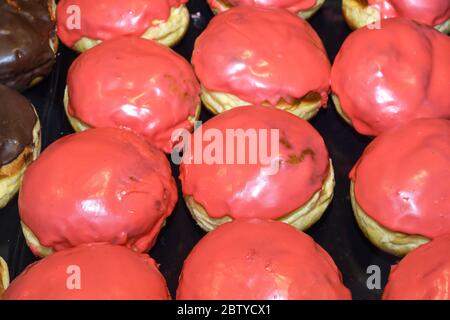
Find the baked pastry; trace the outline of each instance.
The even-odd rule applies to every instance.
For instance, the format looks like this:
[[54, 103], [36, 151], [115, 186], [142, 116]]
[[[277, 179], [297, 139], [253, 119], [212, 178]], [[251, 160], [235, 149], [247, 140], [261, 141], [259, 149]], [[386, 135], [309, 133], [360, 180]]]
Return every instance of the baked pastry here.
[[450, 38], [430, 28], [403, 18], [394, 18], [383, 21], [381, 29], [362, 28], [350, 34], [342, 46], [336, 58], [332, 69], [331, 82], [335, 106], [344, 119], [348, 122], [361, 134], [375, 136], [388, 129], [416, 118], [445, 118], [450, 119], [450, 98], [448, 91], [450, 80], [450, 60], [447, 55], [450, 50]]
[[256, 105], [273, 106], [292, 113], [305, 119], [313, 117], [321, 107], [327, 105], [330, 71], [331, 67], [324, 47], [319, 37], [306, 21], [285, 10], [243, 6], [231, 9], [213, 18], [207, 28], [196, 40], [192, 58], [193, 66], [202, 86], [202, 102], [212, 113], [219, 113], [243, 105]]
[[193, 249], [184, 262], [177, 292], [177, 299], [182, 300], [332, 300], [346, 300], [351, 299], [351, 292], [343, 285], [341, 274], [328, 253], [317, 244], [307, 235], [283, 223], [268, 220], [242, 219], [222, 225], [204, 237]]
[[450, 283], [447, 278], [450, 272], [450, 234], [437, 238], [413, 251], [404, 258], [395, 266], [391, 270], [388, 282], [385, 288], [383, 295], [383, 300], [450, 300]]
[[24, 90], [36, 84], [49, 74], [54, 64], [58, 45], [55, 28], [54, 8], [55, 4], [53, 0], [0, 0], [0, 83], [19, 90]]
[[177, 200], [177, 191], [168, 161], [163, 153], [150, 146], [140, 137], [128, 130], [112, 128], [101, 128], [70, 135], [60, 139], [49, 146], [35, 163], [27, 170], [19, 196], [19, 209], [24, 235], [33, 253], [39, 256], [45, 256], [57, 251], [70, 248], [84, 243], [103, 242], [127, 246], [138, 252], [144, 252], [152, 246], [165, 220], [171, 213]]
[[419, 119], [386, 132], [376, 138], [367, 148], [360, 159], [350, 173], [351, 183], [351, 199], [354, 213], [359, 226], [372, 243], [381, 249], [392, 254], [401, 256], [436, 237], [450, 233], [450, 191], [448, 183], [450, 179], [450, 120], [438, 119]]
[[[247, 217], [279, 220], [290, 224], [301, 230], [307, 229], [321, 217], [332, 199], [334, 186], [334, 175], [327, 149], [321, 136], [309, 123], [289, 113], [269, 107], [245, 106], [227, 111], [209, 120], [193, 133], [191, 141], [191, 148], [185, 147], [183, 160], [180, 167], [180, 177], [185, 200], [190, 211], [197, 222], [204, 230], [209, 231], [221, 224], [235, 219]], [[198, 153], [204, 156], [199, 160]], [[223, 137], [216, 140], [215, 135]]]
[[87, 50], [97, 45], [103, 41], [126, 35], [130, 35], [153, 40], [168, 46], [173, 46], [183, 37], [189, 27], [189, 12], [185, 5], [189, 0], [129, 0], [125, 1], [109, 0], [60, 0], [57, 7], [57, 16], [58, 36], [65, 45], [79, 52]]
[[8, 300], [166, 300], [170, 298], [164, 277], [160, 273], [154, 260], [145, 254], [140, 254], [123, 247], [106, 244], [87, 244], [56, 253], [29, 266], [13, 281], [4, 294], [3, 299]]
[[354, 29], [368, 25], [377, 23], [381, 20], [396, 17], [402, 17], [417, 21], [435, 28], [440, 31], [446, 33], [450, 33], [450, 2], [447, 0], [343, 0], [342, 3], [343, 14], [346, 21], [349, 26]]
[[9, 285], [9, 275], [8, 268], [6, 263], [0, 255], [0, 299], [1, 299], [4, 292]]
[[0, 85], [0, 187], [0, 208], [3, 208], [18, 191], [22, 182], [23, 174], [32, 161], [36, 159], [40, 152], [41, 148], [41, 129], [39, 120], [35, 110], [31, 103], [24, 97], [15, 91], [5, 86]]
[[200, 112], [200, 87], [193, 71], [189, 63], [176, 53], [168, 48], [148, 40], [130, 37], [122, 37], [103, 43], [79, 56], [70, 68], [67, 80], [67, 88], [64, 102], [69, 119], [75, 131], [81, 131], [93, 127], [123, 127], [131, 129], [144, 137], [149, 142], [166, 152], [170, 153], [174, 144], [172, 140], [172, 133], [176, 130], [181, 129], [192, 130], [195, 122]]
[[320, 9], [323, 4], [324, 4], [325, 0], [258, 0], [208, 0], [208, 3], [212, 11], [216, 14], [227, 10], [235, 6], [250, 6], [271, 7], [284, 9], [289, 11], [305, 19], [309, 18]]

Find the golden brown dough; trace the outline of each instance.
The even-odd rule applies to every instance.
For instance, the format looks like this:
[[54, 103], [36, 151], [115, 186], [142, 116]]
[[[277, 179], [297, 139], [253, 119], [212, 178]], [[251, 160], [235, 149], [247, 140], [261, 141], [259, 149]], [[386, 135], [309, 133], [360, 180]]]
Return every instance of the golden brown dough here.
[[[320, 219], [333, 198], [333, 192], [335, 183], [333, 166], [330, 159], [330, 168], [329, 173], [323, 184], [322, 189], [315, 193], [309, 201], [300, 208], [291, 213], [280, 218], [278, 220], [289, 224], [300, 230], [305, 230], [307, 229]], [[223, 223], [231, 221], [233, 219], [228, 216], [219, 219], [210, 217], [204, 208], [190, 196], [185, 196], [185, 200], [188, 208], [199, 226], [206, 231], [211, 231]]]
[[2, 259], [4, 258], [0, 257], [0, 300], [2, 296], [2, 295], [9, 285], [9, 273], [8, 268], [6, 262]]
[[359, 226], [363, 233], [371, 242], [373, 244], [380, 249], [388, 253], [398, 256], [403, 256], [420, 246], [430, 241], [428, 238], [418, 235], [413, 235], [391, 231], [378, 223], [367, 215], [359, 205], [356, 199], [354, 191], [354, 185], [351, 181], [350, 194], [354, 215]]

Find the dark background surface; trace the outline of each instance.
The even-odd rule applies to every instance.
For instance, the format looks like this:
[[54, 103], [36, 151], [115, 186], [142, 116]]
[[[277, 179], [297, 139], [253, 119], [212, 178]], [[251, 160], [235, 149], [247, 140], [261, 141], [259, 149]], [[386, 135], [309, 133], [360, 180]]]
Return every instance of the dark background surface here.
[[[320, 221], [306, 232], [328, 251], [342, 272], [345, 284], [352, 292], [354, 299], [379, 299], [383, 290], [369, 290], [366, 283], [369, 274], [365, 271], [371, 265], [380, 266], [383, 288], [391, 266], [397, 259], [380, 251], [371, 245], [358, 228], [353, 216], [348, 192], [349, 188], [348, 173], [361, 154], [369, 139], [359, 135], [341, 120], [335, 111], [330, 98], [328, 107], [320, 111], [317, 117], [310, 122], [323, 135], [335, 167], [336, 181], [335, 195], [333, 201]], [[160, 269], [167, 281], [171, 292], [174, 297], [183, 261], [191, 249], [204, 234], [191, 217], [180, 195], [180, 200], [159, 237], [157, 243], [150, 253], [160, 265]], [[61, 44], [56, 65], [51, 75], [39, 85], [25, 92], [25, 96], [30, 99], [38, 111], [42, 125], [43, 148], [62, 136], [73, 132], [65, 116], [63, 106], [63, 95], [67, 71], [76, 54]], [[11, 279], [18, 275], [27, 265], [36, 260], [27, 247], [20, 229], [16, 198], [5, 208], [0, 210], [0, 255], [9, 263]], [[339, 0], [327, 0], [324, 7], [309, 21], [323, 40], [331, 60], [333, 60], [343, 41], [350, 31], [342, 18]], [[191, 16], [191, 24], [187, 35], [174, 49], [190, 60], [194, 40], [206, 26], [212, 15], [205, 0], [190, 0], [188, 5]], [[207, 120], [211, 116], [207, 111], [202, 110], [202, 121]], [[178, 168], [173, 165], [173, 175], [178, 178]], [[181, 189], [177, 178], [179, 192]]]

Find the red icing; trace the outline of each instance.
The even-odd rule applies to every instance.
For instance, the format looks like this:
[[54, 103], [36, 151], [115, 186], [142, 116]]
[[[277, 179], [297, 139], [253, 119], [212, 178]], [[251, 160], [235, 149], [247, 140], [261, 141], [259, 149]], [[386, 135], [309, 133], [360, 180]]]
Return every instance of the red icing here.
[[[13, 281], [3, 297], [7, 300], [91, 300], [95, 299], [104, 300], [130, 299], [147, 300], [168, 300], [169, 296], [165, 280], [158, 270], [154, 260], [147, 255], [136, 253], [123, 247], [103, 244], [89, 244], [56, 253], [37, 262], [28, 267], [24, 272]], [[75, 278], [79, 275], [79, 288], [77, 290]]]
[[428, 25], [433, 26], [443, 23], [449, 19], [450, 19], [450, 0], [368, 0], [368, 4], [377, 8], [380, 12], [383, 19], [395, 17], [403, 17], [415, 20]]
[[289, 12], [297, 13], [305, 10], [310, 9], [316, 5], [317, 0], [208, 0], [209, 5], [213, 8], [219, 11], [222, 11], [223, 5], [220, 4], [220, 2], [225, 2], [233, 6], [240, 6], [244, 5], [249, 6], [272, 7], [285, 9], [291, 11]]
[[194, 116], [199, 103], [200, 88], [191, 67], [187, 61], [170, 49], [154, 42], [139, 38], [124, 37], [105, 42], [84, 53], [77, 58], [70, 68], [68, 77], [69, 103], [69, 113], [73, 116], [94, 127], [124, 127], [129, 128], [144, 136], [148, 141], [166, 152], [170, 152], [173, 145], [171, 138], [172, 130], [184, 128], [191, 131], [194, 125], [187, 119]]
[[58, 250], [66, 249], [83, 243], [98, 242], [109, 242], [114, 244], [125, 245], [141, 252], [146, 251], [154, 242], [163, 222], [170, 214], [177, 200], [177, 191], [168, 162], [163, 153], [151, 147], [138, 136], [127, 130], [110, 128], [90, 130], [65, 137], [50, 145], [26, 172], [19, 198], [19, 208], [21, 219], [34, 233], [43, 245]]
[[450, 233], [450, 121], [441, 119], [423, 119], [413, 121], [403, 126], [396, 128], [377, 137], [368, 147], [349, 175], [354, 182], [356, 199], [363, 210], [377, 222], [391, 230], [411, 234], [418, 234], [431, 238]]
[[[329, 162], [328, 153], [323, 140], [317, 131], [307, 122], [287, 112], [272, 108], [250, 106], [236, 108], [225, 112], [209, 120], [201, 127], [203, 134], [210, 129], [220, 130], [225, 138], [227, 129], [256, 129], [279, 129], [279, 153], [273, 154], [268, 153], [273, 163], [281, 162], [277, 173], [270, 175], [265, 174], [270, 165], [261, 161], [251, 164], [247, 160], [246, 164], [225, 164], [188, 163], [188, 157], [180, 167], [180, 177], [185, 195], [192, 195], [196, 201], [203, 206], [211, 217], [217, 218], [228, 215], [234, 218], [251, 217], [270, 219], [280, 218], [303, 206], [321, 187], [329, 171]], [[197, 130], [191, 139], [193, 144], [200, 135], [201, 131]], [[246, 159], [249, 159], [249, 143], [245, 144]], [[270, 149], [271, 142], [270, 131], [265, 137]], [[238, 143], [235, 143], [234, 154], [239, 154]], [[203, 151], [208, 145], [212, 142], [203, 142]], [[260, 139], [257, 144], [263, 145]], [[199, 147], [195, 144], [193, 150]]]
[[[62, 0], [58, 2], [57, 11], [57, 25], [58, 35], [64, 44], [71, 47], [79, 40], [83, 37], [98, 40], [106, 40], [123, 35], [133, 35], [140, 36], [148, 29], [153, 26], [152, 22], [156, 20], [166, 20], [170, 15], [170, 10], [188, 2], [188, 0], [128, 0], [124, 1], [110, 0]], [[80, 15], [80, 28], [74, 28], [73, 24], [75, 11], [73, 6], [78, 6]]]
[[340, 272], [329, 255], [307, 235], [282, 222], [243, 219], [222, 225], [205, 236], [194, 248], [187, 258], [184, 264], [177, 293], [177, 299], [231, 299], [240, 300], [255, 299], [259, 300], [312, 299], [351, 299], [351, 292], [343, 285]]
[[449, 254], [450, 250], [450, 235], [446, 235], [438, 238], [420, 247], [409, 254], [397, 265], [392, 269], [388, 282], [383, 295], [383, 299], [388, 300], [450, 300], [450, 258]]
[[448, 91], [450, 84], [450, 60], [448, 56], [450, 49], [450, 38], [429, 27], [422, 26], [405, 19], [398, 18], [384, 21], [379, 30], [375, 29], [362, 28], [354, 32], [346, 39], [335, 60], [332, 71], [332, 88], [339, 98], [344, 112], [351, 120], [353, 125], [359, 133], [370, 135], [376, 135], [388, 129], [416, 118], [435, 117], [450, 118], [450, 98]]
[[266, 101], [274, 105], [281, 99], [291, 102], [296, 98], [300, 98], [311, 92], [319, 92], [322, 97], [322, 104], [326, 104], [329, 86], [330, 64], [325, 50], [319, 37], [307, 22], [293, 14], [281, 9], [275, 9], [248, 7], [242, 6], [233, 8], [214, 17], [206, 29], [197, 39], [194, 50], [192, 60], [196, 73], [204, 87], [209, 90], [229, 93], [237, 96], [247, 102], [258, 105]]

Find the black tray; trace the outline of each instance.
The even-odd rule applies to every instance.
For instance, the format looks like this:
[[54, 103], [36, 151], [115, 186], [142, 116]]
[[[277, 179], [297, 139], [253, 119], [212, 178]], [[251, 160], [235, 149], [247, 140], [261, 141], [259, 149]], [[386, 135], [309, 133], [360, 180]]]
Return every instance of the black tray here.
[[[381, 268], [381, 283], [383, 288], [392, 264], [396, 263], [396, 258], [386, 254], [373, 247], [359, 230], [353, 216], [348, 192], [349, 184], [348, 173], [361, 154], [369, 140], [359, 135], [339, 118], [330, 100], [327, 109], [321, 111], [311, 122], [324, 138], [335, 166], [336, 184], [334, 200], [320, 221], [306, 232], [328, 251], [342, 272], [345, 284], [352, 292], [354, 299], [379, 299], [383, 289], [369, 289], [366, 284], [369, 276], [366, 269], [373, 264]], [[167, 280], [172, 296], [174, 297], [182, 264], [191, 249], [204, 234], [191, 217], [181, 197], [174, 211], [161, 232], [156, 245], [150, 253], [160, 265], [160, 269]], [[61, 45], [56, 65], [50, 77], [42, 83], [26, 92], [25, 96], [30, 99], [38, 111], [42, 125], [42, 135], [44, 148], [60, 137], [73, 132], [66, 118], [63, 107], [63, 94], [66, 81], [66, 73], [76, 54]], [[16, 197], [8, 206], [0, 211], [0, 256], [4, 257], [10, 268], [11, 279], [17, 276], [27, 265], [36, 260], [27, 247], [20, 229]], [[350, 31], [343, 20], [340, 8], [340, 0], [327, 0], [324, 7], [309, 21], [323, 40], [331, 60], [333, 60], [343, 41]], [[187, 35], [174, 49], [189, 60], [195, 39], [206, 26], [212, 15], [205, 0], [191, 0], [188, 5], [191, 16], [191, 24]], [[203, 109], [201, 118], [205, 122], [211, 115]], [[178, 167], [173, 166], [173, 175], [178, 178]]]

